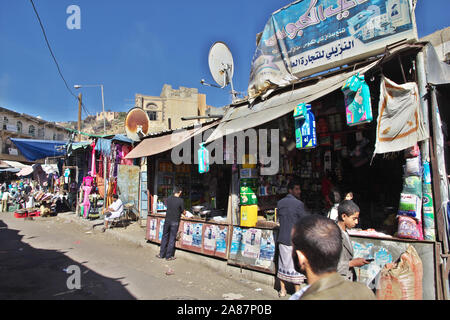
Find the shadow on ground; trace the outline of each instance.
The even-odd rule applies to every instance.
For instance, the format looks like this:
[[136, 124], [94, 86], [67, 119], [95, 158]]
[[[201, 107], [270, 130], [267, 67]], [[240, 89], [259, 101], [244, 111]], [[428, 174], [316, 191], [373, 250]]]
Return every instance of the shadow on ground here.
[[[7, 224], [0, 220], [0, 300], [33, 300], [37, 299], [52, 300], [92, 300], [109, 299], [132, 300], [136, 298], [131, 295], [119, 279], [105, 277], [84, 266], [85, 262], [78, 262], [67, 257], [63, 251], [37, 249], [22, 241], [23, 236], [19, 235], [19, 230], [9, 229]], [[69, 266], [78, 266], [81, 272], [80, 289], [69, 289], [67, 283], [75, 285], [73, 274], [66, 271]]]

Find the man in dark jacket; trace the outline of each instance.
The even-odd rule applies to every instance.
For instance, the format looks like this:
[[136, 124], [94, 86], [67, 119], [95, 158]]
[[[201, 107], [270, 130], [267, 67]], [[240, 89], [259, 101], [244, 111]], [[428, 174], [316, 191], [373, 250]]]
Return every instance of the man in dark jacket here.
[[174, 195], [169, 197], [167, 200], [167, 205], [166, 218], [164, 223], [163, 232], [161, 243], [160, 252], [157, 257], [162, 259], [166, 257], [166, 260], [174, 260], [175, 244], [181, 215], [185, 213], [184, 205], [184, 201], [181, 197], [182, 192], [181, 188], [175, 186], [173, 193]]
[[301, 191], [299, 182], [291, 181], [288, 185], [288, 195], [282, 199], [277, 204], [277, 215], [280, 225], [278, 237], [279, 259], [277, 277], [279, 278], [281, 287], [279, 292], [279, 296], [282, 297], [286, 295], [285, 282], [289, 282], [294, 284], [296, 291], [300, 290], [300, 285], [304, 283], [305, 279], [305, 276], [295, 271], [292, 256], [291, 232], [294, 225], [300, 218], [307, 214], [303, 202], [299, 200]]

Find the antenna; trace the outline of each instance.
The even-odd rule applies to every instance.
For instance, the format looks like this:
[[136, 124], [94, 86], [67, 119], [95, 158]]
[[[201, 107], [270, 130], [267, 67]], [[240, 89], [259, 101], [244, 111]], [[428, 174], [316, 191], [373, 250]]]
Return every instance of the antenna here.
[[229, 83], [231, 86], [232, 101], [235, 102], [237, 97], [237, 93], [234, 89], [232, 80], [234, 72], [234, 65], [233, 58], [231, 52], [228, 47], [224, 42], [218, 41], [213, 44], [210, 49], [208, 57], [208, 62], [210, 71], [213, 78], [218, 85], [218, 86], [206, 83], [202, 78], [201, 84], [205, 85], [219, 88], [224, 89]]
[[140, 141], [143, 137], [147, 135], [149, 131], [149, 119], [147, 113], [141, 108], [136, 107], [129, 110], [127, 114], [125, 122], [125, 126], [127, 137], [134, 141]]

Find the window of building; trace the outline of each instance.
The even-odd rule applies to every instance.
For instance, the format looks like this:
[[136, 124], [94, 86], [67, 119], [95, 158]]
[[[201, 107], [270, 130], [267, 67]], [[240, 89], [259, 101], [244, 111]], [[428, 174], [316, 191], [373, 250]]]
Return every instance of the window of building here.
[[45, 134], [45, 129], [43, 128], [39, 128], [38, 131], [38, 137], [40, 138], [44, 138]]
[[21, 121], [17, 121], [17, 131], [18, 133], [22, 133], [22, 130], [23, 126]]
[[53, 140], [56, 140], [56, 133], [53, 133]]
[[60, 141], [64, 140], [64, 135], [62, 134], [57, 134], [57, 140]]
[[146, 109], [154, 110], [159, 108], [158, 107], [156, 104], [152, 103], [148, 103], [146, 106]]
[[7, 126], [9, 121], [7, 117], [4, 117], [3, 122], [3, 130], [7, 130]]
[[35, 127], [32, 125], [30, 125], [28, 133], [32, 136], [35, 137]]
[[150, 121], [156, 121], [157, 119], [157, 112], [155, 111], [148, 111], [147, 113]]

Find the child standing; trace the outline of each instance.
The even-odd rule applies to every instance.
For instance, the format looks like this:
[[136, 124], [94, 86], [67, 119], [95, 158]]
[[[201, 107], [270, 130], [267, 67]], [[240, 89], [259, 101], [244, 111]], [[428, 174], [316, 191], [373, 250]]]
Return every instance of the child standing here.
[[338, 211], [338, 221], [337, 223], [341, 230], [343, 247], [338, 265], [338, 273], [347, 279], [351, 281], [355, 280], [354, 273], [354, 267], [360, 267], [369, 263], [371, 263], [362, 258], [353, 258], [353, 247], [350, 240], [347, 230], [355, 227], [358, 223], [360, 211], [359, 207], [351, 200], [344, 200], [339, 204]]

